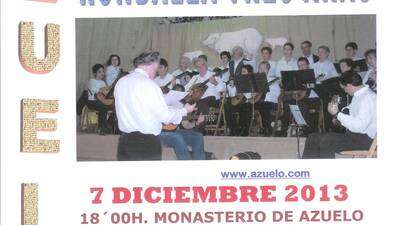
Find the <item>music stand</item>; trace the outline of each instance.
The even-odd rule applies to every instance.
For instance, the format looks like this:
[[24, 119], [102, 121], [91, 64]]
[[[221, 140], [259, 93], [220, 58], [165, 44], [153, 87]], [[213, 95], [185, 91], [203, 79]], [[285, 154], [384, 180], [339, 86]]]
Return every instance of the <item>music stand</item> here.
[[267, 77], [265, 73], [254, 73], [252, 74], [235, 76], [234, 81], [235, 85], [237, 89], [237, 93], [251, 93], [252, 95], [252, 116], [249, 127], [249, 134], [255, 119], [255, 101], [253, 94], [256, 93], [263, 93], [267, 91], [269, 92], [269, 88], [267, 85]]
[[243, 75], [235, 76], [234, 81], [237, 91], [237, 93], [263, 93], [267, 91], [269, 91], [269, 87], [267, 87], [267, 79], [265, 74], [263, 73], [253, 73], [255, 74]]
[[[315, 74], [313, 69], [305, 69], [307, 70], [287, 71], [281, 71], [282, 79], [282, 84], [284, 91], [290, 92], [303, 90], [310, 90], [316, 88], [316, 81]], [[296, 128], [297, 148], [297, 158], [299, 159], [301, 158], [300, 149], [300, 128], [307, 126], [307, 124], [301, 115], [301, 119], [297, 119], [296, 115], [293, 114], [295, 111], [300, 113], [300, 109], [298, 107], [298, 98], [295, 99], [296, 103], [295, 106], [289, 107], [291, 108], [291, 112], [295, 119], [294, 127]], [[303, 122], [299, 122], [302, 118]], [[297, 107], [297, 110], [294, 108]]]
[[341, 87], [339, 81], [340, 77], [335, 77], [323, 81], [318, 85], [317, 86], [315, 90], [320, 97], [324, 100], [328, 100], [329, 101], [332, 96], [337, 95], [341, 96], [345, 96], [346, 94], [342, 88]]
[[335, 66], [336, 71], [338, 74], [342, 74], [341, 67], [340, 68], [340, 63], [334, 63], [334, 68]]
[[316, 81], [315, 74], [313, 69], [305, 69], [307, 70], [287, 71], [283, 71], [281, 72], [282, 78], [282, 86], [285, 91], [296, 91], [308, 89], [314, 89], [316, 86]]
[[368, 71], [369, 67], [368, 69], [368, 66], [366, 62], [366, 59], [362, 59], [360, 60], [354, 61], [354, 65], [355, 67], [354, 71], [357, 72], [364, 72]]

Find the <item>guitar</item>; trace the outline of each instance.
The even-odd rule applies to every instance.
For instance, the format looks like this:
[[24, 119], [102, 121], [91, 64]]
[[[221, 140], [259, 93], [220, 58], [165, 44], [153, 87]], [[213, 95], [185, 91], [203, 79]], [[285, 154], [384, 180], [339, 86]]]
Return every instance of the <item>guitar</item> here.
[[120, 69], [120, 72], [117, 77], [114, 81], [111, 86], [101, 88], [95, 95], [95, 98], [107, 106], [110, 106], [114, 104], [114, 98], [113, 94], [115, 86], [118, 80], [122, 77], [127, 74], [127, 73]]
[[160, 86], [161, 89], [163, 94], [167, 94], [170, 90], [171, 89], [167, 86], [171, 85], [171, 84], [174, 79], [173, 77], [173, 79], [163, 86]]

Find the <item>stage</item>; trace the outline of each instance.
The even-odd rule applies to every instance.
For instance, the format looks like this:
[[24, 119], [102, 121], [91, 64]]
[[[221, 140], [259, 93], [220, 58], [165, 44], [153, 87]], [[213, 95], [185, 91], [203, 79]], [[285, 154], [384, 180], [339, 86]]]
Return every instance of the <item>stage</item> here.
[[[297, 138], [279, 137], [236, 137], [214, 136], [205, 136], [205, 151], [214, 153], [215, 157], [219, 160], [229, 159], [229, 157], [240, 152], [251, 151], [257, 152], [261, 155], [262, 159], [297, 159]], [[86, 134], [78, 133], [77, 138], [77, 161], [111, 161], [116, 160], [116, 155], [119, 135], [112, 135], [100, 136], [96, 134]], [[162, 160], [176, 160], [175, 154], [172, 149], [163, 147]], [[300, 138], [300, 152], [302, 153], [304, 146], [305, 138]]]

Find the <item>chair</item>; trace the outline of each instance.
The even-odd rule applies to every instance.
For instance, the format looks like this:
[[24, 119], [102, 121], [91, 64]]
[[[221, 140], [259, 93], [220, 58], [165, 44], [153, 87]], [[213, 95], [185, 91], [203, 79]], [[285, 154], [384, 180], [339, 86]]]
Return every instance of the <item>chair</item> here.
[[252, 137], [258, 137], [263, 136], [261, 132], [263, 128], [262, 118], [261, 113], [259, 110], [255, 110], [255, 116], [253, 124], [249, 128], [249, 136]]
[[[211, 134], [214, 136], [216, 136], [222, 133], [224, 137], [227, 134], [226, 129], [226, 120], [224, 107], [226, 98], [226, 94], [224, 93], [221, 98], [221, 104], [219, 108], [210, 107], [209, 115], [208, 116], [207, 123], [205, 126], [205, 130], [207, 134]], [[212, 122], [213, 123], [208, 123], [208, 122]], [[215, 120], [216, 117], [216, 122]]]
[[84, 132], [92, 132], [96, 133], [98, 129], [98, 112], [94, 110], [89, 109], [87, 106], [84, 106], [82, 110], [82, 113], [80, 119], [80, 130]]
[[345, 156], [348, 156], [352, 158], [376, 158], [377, 156], [377, 138], [374, 138], [369, 150], [359, 150], [343, 151], [338, 154]]

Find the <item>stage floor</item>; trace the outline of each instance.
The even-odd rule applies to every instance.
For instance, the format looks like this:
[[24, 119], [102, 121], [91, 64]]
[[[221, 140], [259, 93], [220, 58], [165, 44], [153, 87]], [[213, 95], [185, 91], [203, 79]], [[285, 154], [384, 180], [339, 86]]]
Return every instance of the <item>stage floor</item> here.
[[[218, 160], [222, 160], [229, 159], [229, 157], [240, 152], [251, 151], [258, 152], [263, 159], [297, 159], [297, 138], [277, 137], [236, 137], [214, 136], [205, 136], [205, 151], [214, 153], [214, 154]], [[96, 134], [77, 134], [77, 161], [111, 161], [116, 160], [117, 145], [119, 136], [115, 135], [100, 136]], [[173, 150], [169, 148], [163, 148], [162, 160], [172, 160], [176, 159]], [[302, 153], [304, 146], [305, 138], [300, 138], [300, 152]]]

